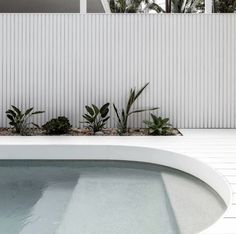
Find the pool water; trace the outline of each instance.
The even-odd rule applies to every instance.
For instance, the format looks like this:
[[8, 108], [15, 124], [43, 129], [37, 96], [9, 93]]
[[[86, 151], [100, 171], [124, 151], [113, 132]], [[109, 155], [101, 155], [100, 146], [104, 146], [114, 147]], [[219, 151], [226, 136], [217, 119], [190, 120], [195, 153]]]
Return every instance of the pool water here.
[[208, 185], [192, 176], [179, 171], [164, 167], [147, 164], [126, 162], [101, 161], [3, 161], [0, 164], [0, 233], [9, 234], [109, 234], [176, 234], [180, 233], [187, 234], [196, 233], [213, 223], [223, 212], [226, 208], [225, 203]]

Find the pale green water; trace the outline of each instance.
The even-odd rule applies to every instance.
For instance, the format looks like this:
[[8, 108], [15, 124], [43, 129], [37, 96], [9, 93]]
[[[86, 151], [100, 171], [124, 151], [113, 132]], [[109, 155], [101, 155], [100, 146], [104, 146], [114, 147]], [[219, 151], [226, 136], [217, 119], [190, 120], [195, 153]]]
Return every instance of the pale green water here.
[[[0, 163], [0, 233], [9, 234], [131, 234], [174, 234], [183, 233], [190, 234], [195, 232], [196, 227], [191, 228], [191, 223], [201, 222], [201, 211], [204, 215], [204, 225], [213, 221], [224, 211], [225, 205], [218, 195], [205, 184], [187, 174], [166, 168], [145, 164], [133, 163], [84, 161], [78, 162], [29, 162], [6, 161]], [[179, 188], [178, 194], [181, 199], [181, 190], [188, 191], [188, 185], [191, 190], [197, 190], [199, 198], [199, 202], [211, 200], [213, 208], [212, 214], [207, 214], [207, 208], [202, 207], [198, 212], [199, 220], [188, 221], [185, 228], [185, 222], [181, 222], [189, 215], [187, 211], [181, 209], [180, 203], [173, 198], [174, 192]], [[198, 206], [196, 198], [193, 205]], [[170, 191], [175, 186], [175, 191]]]

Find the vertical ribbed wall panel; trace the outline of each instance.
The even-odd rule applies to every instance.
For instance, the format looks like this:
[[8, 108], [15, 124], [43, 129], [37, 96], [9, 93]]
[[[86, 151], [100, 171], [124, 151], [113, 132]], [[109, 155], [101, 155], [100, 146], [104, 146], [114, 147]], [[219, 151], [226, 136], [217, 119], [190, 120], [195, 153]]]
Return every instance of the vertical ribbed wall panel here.
[[[140, 107], [160, 106], [159, 115], [170, 117], [174, 126], [181, 128], [236, 128], [236, 108], [235, 95], [236, 77], [236, 14], [207, 15], [183, 14], [172, 15], [106, 14], [0, 14], [0, 127], [8, 126], [5, 111], [13, 104], [23, 109], [33, 106], [38, 110], [45, 110], [46, 114], [37, 119], [40, 124], [53, 117], [64, 115], [69, 117], [74, 126], [79, 126], [85, 105], [93, 103], [100, 105], [108, 101], [115, 104], [121, 108], [124, 104], [130, 88], [135, 86], [140, 87], [147, 82], [151, 83], [137, 104]], [[141, 115], [134, 116], [131, 121], [131, 126], [140, 126], [144, 118], [148, 118], [149, 114], [145, 113]], [[113, 111], [110, 126], [114, 126], [115, 119]]]

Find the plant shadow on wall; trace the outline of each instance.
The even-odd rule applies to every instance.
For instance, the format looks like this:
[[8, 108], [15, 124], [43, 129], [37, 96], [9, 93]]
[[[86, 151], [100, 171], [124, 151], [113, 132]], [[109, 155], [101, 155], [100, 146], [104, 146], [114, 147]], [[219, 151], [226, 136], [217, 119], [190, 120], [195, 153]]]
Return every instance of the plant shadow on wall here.
[[72, 127], [68, 118], [64, 116], [60, 116], [52, 119], [47, 122], [41, 127], [37, 124], [32, 122], [32, 117], [44, 113], [44, 111], [33, 111], [33, 106], [24, 112], [12, 104], [11, 109], [6, 111], [7, 118], [10, 120], [9, 124], [13, 129], [0, 129], [0, 135], [73, 135], [77, 136], [98, 135], [112, 135], [129, 136], [163, 135], [167, 136], [172, 135], [181, 135], [181, 133], [169, 123], [169, 119], [157, 116], [151, 113], [150, 120], [145, 120], [146, 128], [141, 128], [133, 129], [128, 127], [129, 119], [135, 114], [150, 111], [154, 111], [160, 108], [157, 107], [134, 109], [134, 105], [150, 83], [146, 83], [141, 89], [137, 90], [134, 88], [130, 90], [128, 98], [125, 107], [120, 109], [113, 103], [113, 107], [117, 121], [117, 126], [110, 128], [106, 128], [107, 123], [110, 118], [110, 108], [109, 110], [110, 103], [106, 103], [100, 107], [94, 104], [85, 106], [86, 113], [82, 114], [83, 120], [84, 128], [80, 129]]
[[203, 13], [204, 11], [205, 5], [204, 0], [167, 0], [165, 6], [158, 4], [158, 1], [152, 0], [110, 0], [109, 3], [110, 9], [112, 13]]

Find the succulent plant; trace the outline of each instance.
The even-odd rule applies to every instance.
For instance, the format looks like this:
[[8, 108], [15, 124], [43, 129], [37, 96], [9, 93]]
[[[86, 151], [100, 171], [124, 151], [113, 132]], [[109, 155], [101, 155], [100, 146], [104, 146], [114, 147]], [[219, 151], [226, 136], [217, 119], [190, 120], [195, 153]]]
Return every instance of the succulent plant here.
[[145, 120], [144, 122], [147, 126], [150, 135], [171, 135], [172, 133], [172, 126], [169, 122], [169, 118], [167, 118], [157, 117], [156, 115], [152, 114], [151, 115], [152, 121]]
[[46, 132], [46, 134], [51, 135], [57, 135], [64, 134], [68, 133], [72, 126], [71, 125], [68, 119], [69, 118], [67, 118], [63, 116], [60, 116], [57, 118], [52, 119], [42, 126], [42, 127]]

